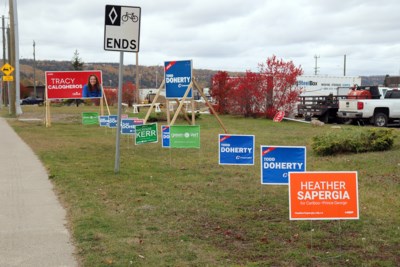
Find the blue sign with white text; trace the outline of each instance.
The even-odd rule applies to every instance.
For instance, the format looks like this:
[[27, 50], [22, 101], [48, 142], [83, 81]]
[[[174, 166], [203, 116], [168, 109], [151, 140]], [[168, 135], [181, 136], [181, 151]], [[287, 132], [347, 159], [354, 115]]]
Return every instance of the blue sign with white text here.
[[162, 125], [161, 127], [162, 131], [162, 147], [170, 147], [170, 126], [166, 125]]
[[261, 184], [288, 185], [288, 180], [289, 172], [302, 172], [306, 171], [306, 147], [274, 146], [261, 146], [260, 152], [261, 164]]
[[[191, 83], [192, 79], [192, 60], [187, 60], [185, 61], [170, 61], [164, 62], [164, 71], [166, 94], [166, 98], [183, 98], [186, 91]], [[191, 88], [186, 98], [192, 98], [192, 89]]]
[[109, 116], [99, 116], [99, 122], [101, 127], [105, 127], [108, 126], [109, 120]]
[[117, 128], [118, 115], [109, 115], [109, 120], [108, 124], [109, 128]]
[[219, 134], [219, 165], [254, 165], [254, 153], [255, 139], [254, 135], [235, 135]]
[[134, 120], [132, 119], [122, 119], [121, 122], [121, 134], [135, 134], [135, 127]]

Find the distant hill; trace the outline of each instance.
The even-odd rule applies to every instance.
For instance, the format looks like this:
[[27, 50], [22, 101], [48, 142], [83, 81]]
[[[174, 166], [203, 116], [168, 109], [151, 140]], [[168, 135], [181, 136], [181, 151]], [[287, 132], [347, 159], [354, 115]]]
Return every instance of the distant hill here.
[[[73, 69], [71, 61], [36, 60], [35, 76], [38, 85], [45, 85], [45, 71], [72, 71]], [[155, 88], [160, 86], [164, 75], [163, 66], [143, 66], [139, 65], [140, 83], [140, 88]], [[101, 70], [103, 78], [103, 85], [108, 86], [117, 86], [118, 82], [119, 63], [84, 63], [84, 70]], [[20, 59], [20, 69], [21, 83], [25, 86], [33, 85], [34, 67], [33, 59]], [[206, 88], [211, 86], [211, 78], [218, 72], [216, 71], [203, 69], [193, 69], [194, 76], [201, 87]], [[123, 76], [124, 82], [129, 81], [136, 83], [136, 65], [124, 65], [124, 72]], [[237, 72], [229, 72], [229, 75], [234, 76], [241, 75]]]
[[[35, 72], [36, 80], [38, 85], [45, 85], [45, 71], [72, 71], [73, 69], [71, 61], [38, 60], [37, 59]], [[140, 83], [140, 88], [155, 88], [160, 86], [164, 75], [163, 66], [143, 66], [139, 65]], [[84, 63], [84, 70], [101, 70], [103, 77], [103, 84], [106, 86], [117, 86], [118, 80], [119, 63]], [[21, 83], [25, 86], [33, 85], [33, 59], [20, 59]], [[204, 88], [211, 87], [211, 79], [218, 71], [203, 69], [194, 69], [193, 72], [197, 82]], [[383, 85], [385, 77], [384, 75], [378, 75], [376, 76], [361, 76], [362, 86], [375, 85]], [[129, 81], [136, 83], [136, 65], [124, 65], [124, 82]], [[228, 72], [231, 77], [240, 76], [244, 74], [240, 72]]]

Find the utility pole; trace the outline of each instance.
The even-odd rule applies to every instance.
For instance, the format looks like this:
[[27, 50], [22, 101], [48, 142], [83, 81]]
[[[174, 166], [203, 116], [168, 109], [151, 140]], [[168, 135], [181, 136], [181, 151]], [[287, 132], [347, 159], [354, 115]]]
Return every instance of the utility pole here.
[[33, 75], [34, 91], [34, 97], [37, 97], [36, 84], [36, 77], [35, 72], [36, 68], [35, 53], [35, 42], [33, 39]]
[[139, 59], [138, 52], [136, 52], [136, 85], [135, 102], [137, 104], [139, 104], [139, 88], [140, 84], [139, 81], [140, 80], [139, 75]]
[[[8, 57], [8, 61], [11, 62], [11, 43], [10, 39], [11, 33], [10, 26], [8, 26], [6, 30], [6, 34], [7, 36], [6, 41], [7, 39], [7, 43], [8, 51], [7, 49]], [[7, 82], [7, 92], [6, 90], [7, 96], [6, 95], [5, 99], [7, 102], [8, 107], [9, 111], [9, 114], [11, 114], [11, 107], [10, 102], [11, 104], [10, 97], [10, 93], [11, 89], [10, 82]]]
[[321, 57], [316, 55], [314, 56], [315, 60], [315, 75], [319, 74], [318, 73], [318, 66], [317, 62], [318, 58], [319, 58]]
[[344, 74], [342, 75], [346, 76], [346, 53], [344, 56]]
[[[9, 59], [11, 65], [15, 67], [15, 30], [13, 0], [9, 0], [10, 25], [9, 52], [10, 52]], [[13, 116], [17, 115], [16, 114], [16, 91], [15, 80], [14, 78], [14, 82], [10, 82], [9, 85], [9, 100], [10, 114]]]
[[15, 88], [12, 93], [13, 95], [11, 110], [12, 115], [19, 115], [23, 113], [20, 106], [20, 78], [19, 55], [19, 43], [18, 26], [17, 5], [16, 0], [9, 0], [10, 12], [10, 18], [12, 46], [10, 47], [13, 51], [12, 55], [14, 60], [12, 61], [15, 69], [15, 78], [13, 83]]
[[[2, 19], [2, 34], [3, 52], [3, 66], [6, 62], [6, 48], [5, 27], [5, 18], [3, 14]], [[1, 84], [0, 99], [0, 110], [2, 107], [4, 102], [4, 104], [6, 103], [5, 98], [5, 84], [2, 80]]]
[[158, 88], [158, 67], [157, 69], [158, 65], [156, 68], [155, 74], [156, 78], [155, 88]]

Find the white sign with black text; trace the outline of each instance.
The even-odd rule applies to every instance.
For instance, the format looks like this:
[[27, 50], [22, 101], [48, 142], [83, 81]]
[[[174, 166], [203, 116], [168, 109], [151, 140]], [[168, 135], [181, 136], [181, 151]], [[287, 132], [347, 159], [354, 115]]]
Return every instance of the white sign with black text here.
[[141, 8], [139, 7], [120, 6], [112, 5], [106, 5], [105, 14], [104, 46], [104, 50], [118, 51], [125, 52], [139, 52], [140, 23]]

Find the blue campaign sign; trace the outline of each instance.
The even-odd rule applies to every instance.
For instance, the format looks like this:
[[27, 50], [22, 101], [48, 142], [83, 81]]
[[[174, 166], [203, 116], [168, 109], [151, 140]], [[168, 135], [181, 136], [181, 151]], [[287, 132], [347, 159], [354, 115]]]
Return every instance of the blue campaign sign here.
[[109, 120], [109, 116], [99, 116], [99, 122], [101, 127], [105, 127], [108, 126]]
[[[170, 61], [164, 62], [164, 72], [166, 92], [166, 98], [183, 98], [184, 95], [188, 87], [191, 83], [192, 79], [192, 60], [187, 60], [185, 61]], [[192, 90], [191, 88], [187, 97], [192, 98]]]
[[254, 135], [235, 135], [219, 134], [219, 165], [254, 165], [254, 155], [255, 139]]
[[288, 177], [289, 172], [302, 172], [306, 171], [306, 147], [280, 146], [264, 146], [262, 145], [260, 150], [261, 168], [261, 184], [288, 185]]
[[109, 116], [109, 120], [108, 124], [109, 128], [117, 128], [118, 115], [111, 115]]
[[121, 134], [135, 134], [135, 127], [134, 120], [132, 119], [122, 119], [121, 122]]
[[169, 149], [170, 145], [170, 126], [166, 125], [162, 125], [161, 127], [162, 131], [162, 147], [168, 147]]

